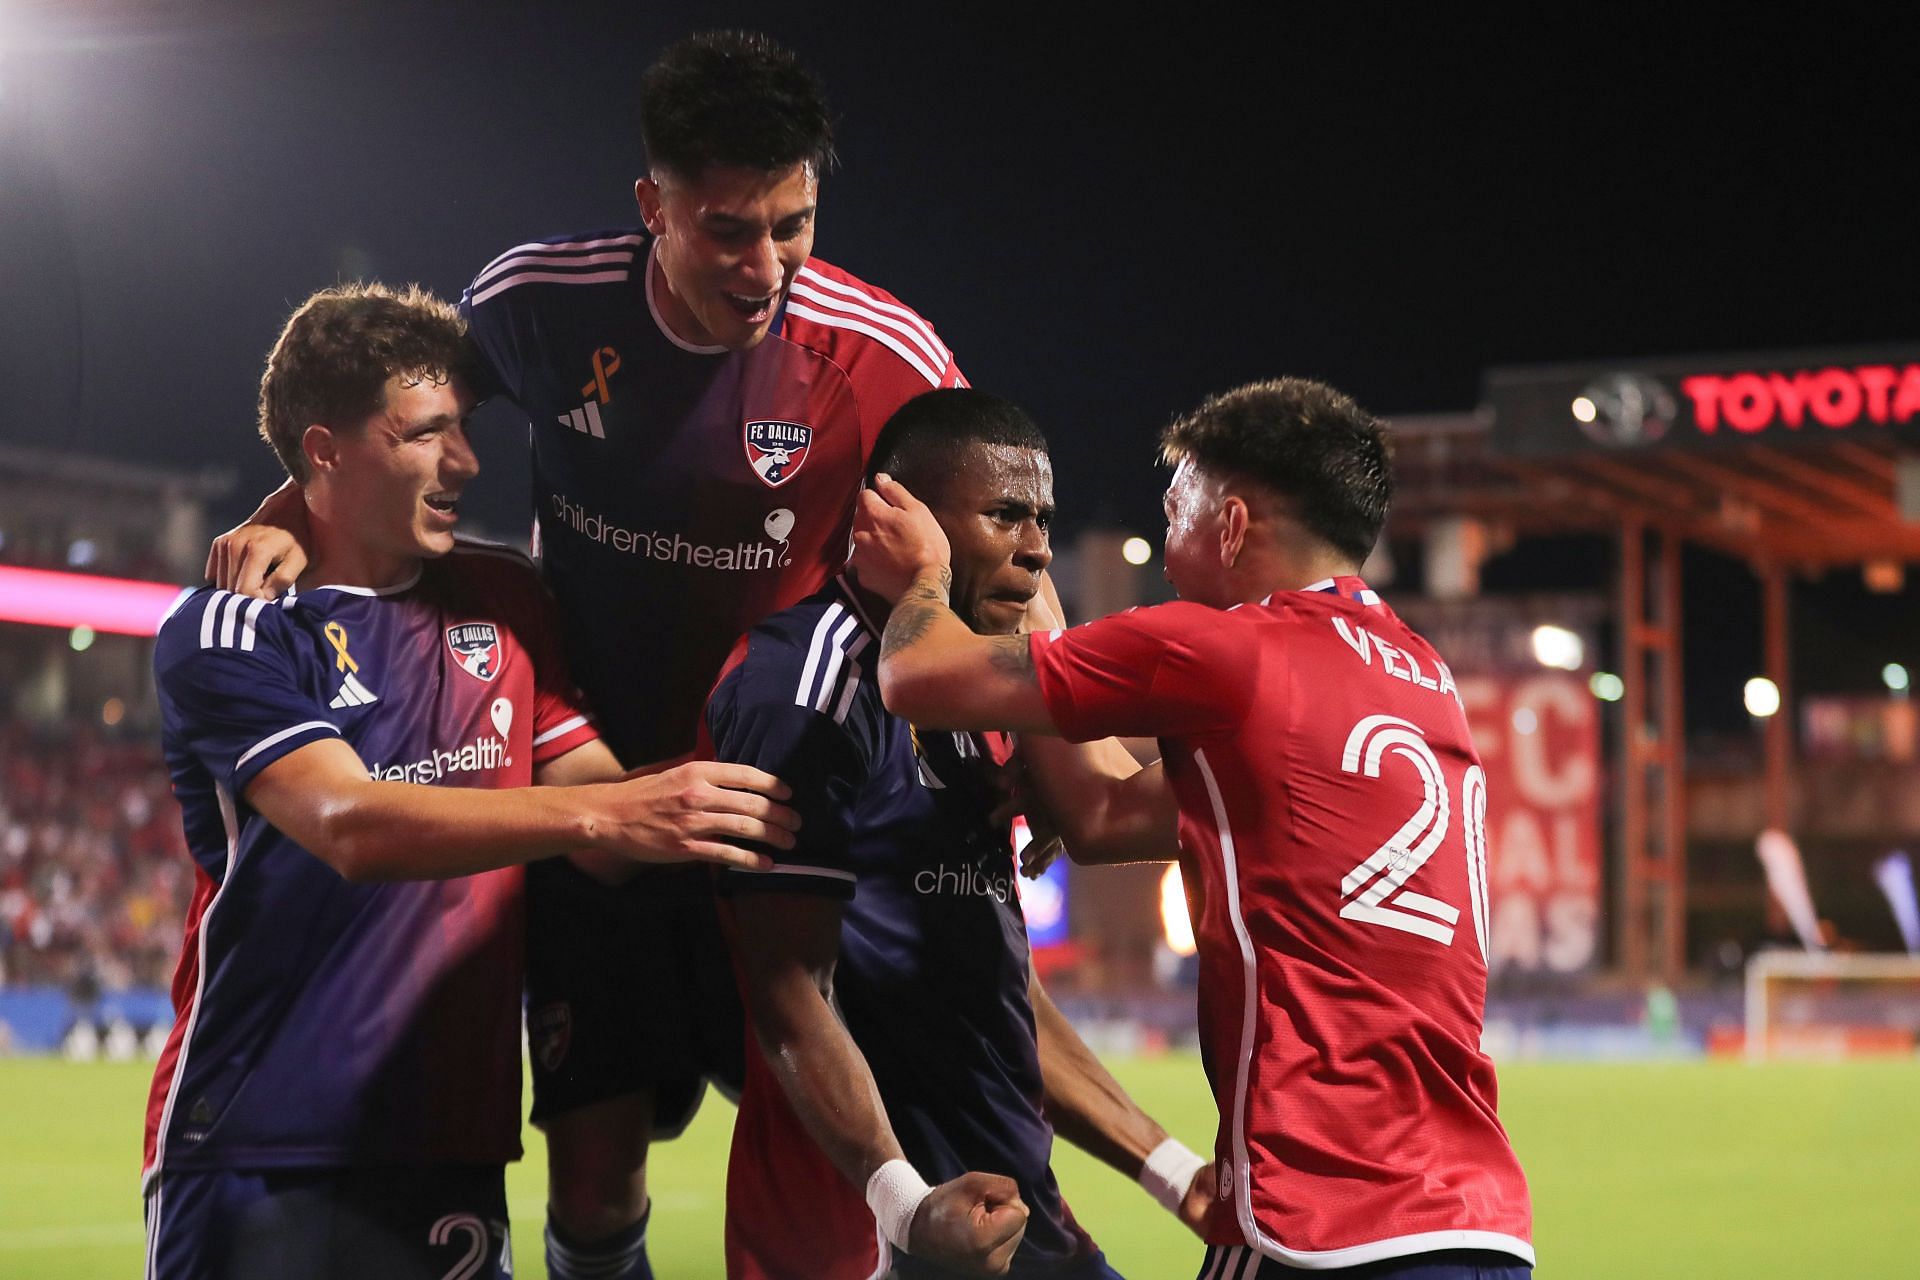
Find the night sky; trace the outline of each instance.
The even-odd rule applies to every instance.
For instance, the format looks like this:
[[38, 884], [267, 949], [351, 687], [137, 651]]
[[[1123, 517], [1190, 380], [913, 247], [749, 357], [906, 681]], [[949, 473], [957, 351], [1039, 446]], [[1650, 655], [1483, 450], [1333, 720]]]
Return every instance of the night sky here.
[[[419, 281], [451, 296], [499, 250], [534, 237], [629, 224], [640, 157], [631, 119], [634, 77], [661, 46], [687, 30], [755, 26], [790, 44], [818, 71], [840, 116], [841, 168], [826, 179], [816, 253], [895, 293], [933, 321], [975, 383], [1023, 402], [1053, 437], [1065, 534], [1098, 519], [1157, 533], [1160, 478], [1150, 466], [1157, 428], [1207, 392], [1282, 372], [1325, 377], [1385, 415], [1471, 408], [1488, 365], [1878, 342], [1918, 336], [1910, 179], [1919, 114], [1907, 39], [1869, 14], [1759, 26], [1751, 8], [1714, 27], [1668, 20], [1677, 7], [1529, 25], [1436, 15], [1412, 6], [1256, 6], [1260, 16], [1212, 22], [1193, 5], [1126, 22], [1112, 9], [881, 4], [509, 5], [415, 1], [326, 5], [0, 2], [0, 443], [238, 472], [223, 524], [278, 480], [277, 464], [251, 431], [260, 360], [292, 303], [343, 276]], [[501, 534], [525, 525], [524, 436], [511, 415], [488, 413], [474, 517]]]

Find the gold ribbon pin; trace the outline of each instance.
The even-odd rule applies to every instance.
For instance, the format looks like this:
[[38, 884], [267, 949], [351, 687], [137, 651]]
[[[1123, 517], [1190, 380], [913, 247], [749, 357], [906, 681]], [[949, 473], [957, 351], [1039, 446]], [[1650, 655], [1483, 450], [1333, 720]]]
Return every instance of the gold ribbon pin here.
[[358, 673], [358, 663], [348, 654], [347, 643], [347, 632], [340, 623], [329, 621], [323, 629], [323, 633], [336, 652], [336, 669]]
[[610, 391], [607, 384], [607, 378], [620, 369], [620, 358], [616, 350], [610, 347], [601, 347], [592, 356], [593, 379], [581, 389], [582, 395], [596, 397], [602, 405], [610, 403]]

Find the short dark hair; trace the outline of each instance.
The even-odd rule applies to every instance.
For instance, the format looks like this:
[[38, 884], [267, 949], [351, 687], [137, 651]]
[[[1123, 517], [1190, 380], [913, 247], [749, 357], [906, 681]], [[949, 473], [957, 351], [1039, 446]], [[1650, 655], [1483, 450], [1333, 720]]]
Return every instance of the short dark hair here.
[[1392, 495], [1391, 444], [1384, 426], [1347, 396], [1327, 385], [1299, 377], [1253, 383], [1210, 398], [1166, 428], [1161, 439], [1161, 458], [1170, 466], [1188, 458], [1207, 471], [1245, 478], [1290, 501], [1299, 519], [1313, 535], [1357, 562], [1369, 555], [1385, 522]]
[[669, 47], [641, 77], [641, 134], [650, 167], [690, 179], [697, 178], [710, 166], [721, 165], [771, 172], [808, 162], [821, 175], [835, 162], [832, 120], [819, 82], [793, 54], [761, 33], [718, 31], [692, 35]]
[[414, 284], [401, 291], [376, 282], [343, 284], [314, 293], [292, 314], [269, 355], [259, 392], [259, 430], [296, 484], [308, 481], [308, 469], [301, 442], [307, 427], [318, 423], [339, 431], [353, 428], [384, 406], [387, 380], [394, 375], [438, 381], [458, 377], [472, 386], [480, 357], [469, 339], [466, 323], [454, 307]]
[[924, 499], [937, 492], [941, 479], [952, 470], [958, 449], [970, 444], [1002, 445], [1047, 453], [1048, 443], [1037, 425], [1019, 406], [1001, 397], [978, 389], [957, 387], [927, 391], [904, 403], [885, 423], [870, 457], [867, 479], [885, 471]]

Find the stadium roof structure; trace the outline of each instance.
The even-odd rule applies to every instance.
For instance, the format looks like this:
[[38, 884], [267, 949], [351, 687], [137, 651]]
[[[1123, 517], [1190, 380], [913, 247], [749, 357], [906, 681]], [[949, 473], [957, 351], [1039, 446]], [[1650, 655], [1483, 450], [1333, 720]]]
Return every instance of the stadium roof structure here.
[[[1620, 548], [1615, 605], [1625, 731], [1618, 735], [1621, 834], [1616, 961], [1630, 977], [1675, 976], [1683, 970], [1686, 862], [1679, 548], [1690, 541], [1748, 564], [1763, 585], [1766, 670], [1789, 708], [1787, 582], [1790, 574], [1857, 565], [1897, 583], [1904, 564], [1920, 560], [1920, 342], [1897, 346], [1491, 370], [1484, 379], [1482, 405], [1470, 413], [1395, 418], [1397, 491], [1393, 527], [1431, 532], [1448, 522], [1474, 521], [1531, 534], [1583, 532], [1614, 536]], [[1777, 713], [1766, 722], [1767, 826], [1790, 830], [1791, 717]]]

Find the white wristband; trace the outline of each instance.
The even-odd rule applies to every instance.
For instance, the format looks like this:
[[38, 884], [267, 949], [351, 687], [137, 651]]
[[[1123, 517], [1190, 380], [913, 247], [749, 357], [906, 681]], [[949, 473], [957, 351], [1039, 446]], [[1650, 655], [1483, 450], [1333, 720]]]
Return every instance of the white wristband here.
[[1152, 1151], [1146, 1159], [1138, 1180], [1144, 1189], [1169, 1212], [1178, 1214], [1195, 1177], [1210, 1162], [1170, 1136]]
[[905, 1159], [893, 1159], [882, 1164], [870, 1177], [865, 1190], [866, 1201], [884, 1237], [896, 1248], [907, 1250], [911, 1225], [919, 1206], [932, 1189]]

